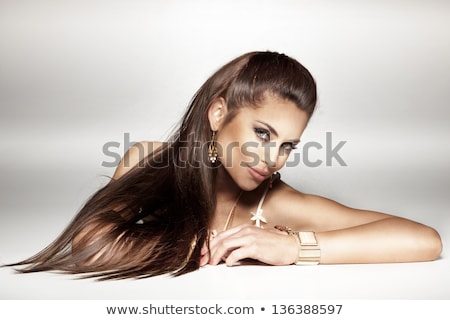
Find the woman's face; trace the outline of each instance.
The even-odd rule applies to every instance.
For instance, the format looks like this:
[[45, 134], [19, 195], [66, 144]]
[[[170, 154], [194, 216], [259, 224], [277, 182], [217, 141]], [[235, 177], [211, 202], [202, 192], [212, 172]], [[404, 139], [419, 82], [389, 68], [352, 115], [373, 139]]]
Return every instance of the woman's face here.
[[223, 125], [217, 132], [217, 143], [219, 156], [224, 168], [239, 187], [247, 191], [255, 189], [274, 172], [282, 168], [286, 162], [290, 153], [299, 142], [308, 121], [308, 116], [306, 112], [300, 109], [292, 102], [266, 93], [264, 101], [256, 107], [242, 107], [231, 121]]

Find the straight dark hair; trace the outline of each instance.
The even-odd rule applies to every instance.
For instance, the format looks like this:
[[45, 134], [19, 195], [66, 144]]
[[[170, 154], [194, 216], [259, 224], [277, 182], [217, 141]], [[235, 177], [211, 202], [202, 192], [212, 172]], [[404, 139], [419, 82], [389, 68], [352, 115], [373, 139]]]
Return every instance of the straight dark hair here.
[[225, 99], [230, 117], [243, 107], [256, 106], [263, 100], [265, 92], [293, 102], [311, 117], [316, 104], [316, 84], [309, 71], [297, 61], [283, 54], [267, 51], [246, 53], [223, 66], [210, 77], [195, 94], [175, 133], [159, 148], [151, 152], [130, 170], [119, 178], [110, 182], [92, 195], [58, 238], [42, 251], [32, 257], [8, 266], [16, 266], [20, 272], [56, 271], [101, 279], [141, 278], [165, 274], [181, 275], [199, 268], [200, 252], [203, 245], [208, 243], [209, 227], [216, 208], [215, 184], [217, 165], [212, 166], [207, 160], [207, 147], [212, 135], [208, 120], [208, 109], [214, 100], [220, 97]]

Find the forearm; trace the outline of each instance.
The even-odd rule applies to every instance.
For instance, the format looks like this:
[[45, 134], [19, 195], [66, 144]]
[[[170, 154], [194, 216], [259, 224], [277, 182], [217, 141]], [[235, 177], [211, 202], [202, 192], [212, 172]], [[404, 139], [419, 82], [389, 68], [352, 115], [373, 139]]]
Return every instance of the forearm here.
[[346, 229], [315, 233], [321, 249], [321, 264], [346, 263], [376, 263], [399, 262], [426, 261], [433, 260], [439, 257], [442, 249], [442, 244], [438, 233], [433, 229], [418, 223], [410, 221], [405, 219], [393, 217]]

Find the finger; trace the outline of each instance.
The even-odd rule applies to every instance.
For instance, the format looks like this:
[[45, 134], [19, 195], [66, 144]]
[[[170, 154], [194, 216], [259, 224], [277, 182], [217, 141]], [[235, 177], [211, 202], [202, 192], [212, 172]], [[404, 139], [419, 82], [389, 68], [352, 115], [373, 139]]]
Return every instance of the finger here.
[[228, 256], [228, 251], [233, 248], [229, 246], [233, 245], [228, 242], [228, 244], [224, 244], [224, 240], [225, 241], [232, 238], [236, 235], [240, 233], [245, 226], [246, 225], [237, 227], [224, 231], [216, 235], [214, 238], [210, 239], [209, 244], [210, 259], [210, 263], [216, 264], [223, 260]]
[[[220, 256], [224, 259], [227, 265], [236, 265], [242, 260], [248, 258], [254, 259], [272, 265], [281, 265], [290, 264], [297, 259], [298, 251], [297, 242], [293, 236], [280, 232], [273, 232], [270, 230], [264, 230], [257, 228], [249, 230], [243, 230], [224, 240], [218, 246], [216, 259]], [[228, 250], [226, 254], [223, 254], [224, 250]]]
[[247, 225], [240, 225], [238, 226], [219, 233], [216, 232], [215, 236], [214, 237], [210, 237], [210, 245], [219, 242], [224, 239], [241, 231], [242, 229], [251, 227], [253, 226]]
[[209, 258], [208, 263], [212, 265], [216, 265], [220, 263], [221, 261], [225, 261], [229, 255], [235, 248], [227, 248], [223, 246], [220, 246], [220, 247], [213, 251], [209, 254]]
[[227, 237], [216, 243], [215, 247], [210, 249], [210, 258], [209, 263], [214, 265], [219, 263], [223, 260], [226, 261], [229, 257], [235, 250], [245, 246], [253, 244], [255, 240], [252, 234], [244, 234], [237, 232], [237, 233], [230, 235]]
[[203, 266], [207, 264], [209, 260], [209, 250], [206, 244], [206, 243], [202, 246], [200, 254], [200, 260], [199, 262], [200, 266]]
[[201, 253], [200, 251], [201, 256], [202, 256], [208, 253], [209, 251], [208, 246], [205, 244], [204, 244], [201, 249]]
[[259, 232], [264, 229], [262, 229], [252, 225], [248, 225], [244, 224], [219, 233], [215, 238], [210, 240], [209, 247], [210, 251], [215, 251], [217, 245], [221, 243], [226, 239], [239, 236], [240, 237], [250, 234], [252, 234], [255, 232]]
[[209, 252], [207, 252], [207, 253], [201, 256], [199, 264], [202, 267], [209, 263], [210, 257]]
[[233, 266], [240, 265], [240, 261], [248, 258], [252, 258], [252, 259], [256, 258], [255, 253], [254, 246], [242, 246], [232, 251], [225, 260], [226, 265], [229, 266]]

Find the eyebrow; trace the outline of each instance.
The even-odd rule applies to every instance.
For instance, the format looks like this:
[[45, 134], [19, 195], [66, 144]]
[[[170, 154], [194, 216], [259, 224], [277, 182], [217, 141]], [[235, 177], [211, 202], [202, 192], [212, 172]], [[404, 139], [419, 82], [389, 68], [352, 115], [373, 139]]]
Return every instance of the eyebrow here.
[[270, 125], [269, 124], [262, 121], [258, 121], [257, 119], [257, 122], [264, 125], [268, 128], [271, 133], [272, 134], [278, 137], [278, 132]]
[[[265, 122], [257, 120], [257, 122], [264, 125], [268, 128], [272, 135], [276, 135], [274, 136], [278, 137], [278, 133], [272, 126]], [[301, 141], [298, 139], [297, 139], [288, 140], [294, 144], [297, 144]]]

